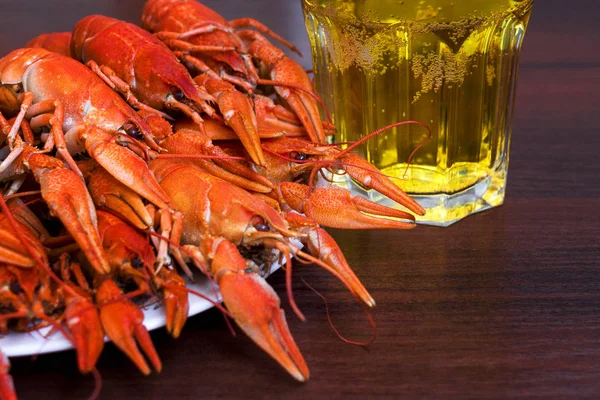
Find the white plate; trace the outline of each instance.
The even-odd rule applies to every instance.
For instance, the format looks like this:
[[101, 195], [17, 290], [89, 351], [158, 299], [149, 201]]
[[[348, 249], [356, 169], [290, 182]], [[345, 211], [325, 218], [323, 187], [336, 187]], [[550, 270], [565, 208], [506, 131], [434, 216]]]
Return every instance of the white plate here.
[[[47, 338], [43, 337], [51, 330], [51, 326], [38, 331], [29, 333], [23, 333], [11, 332], [0, 339], [0, 347], [5, 355], [9, 357], [13, 357], [35, 355], [73, 349], [72, 344], [59, 332], [54, 333]], [[144, 325], [149, 331], [163, 327], [166, 322], [163, 306], [151, 306], [144, 310]], [[213, 287], [207, 279], [200, 279], [198, 282], [186, 285], [189, 288], [199, 292], [217, 302], [222, 301], [218, 288], [215, 283], [217, 297], [215, 297]], [[212, 303], [205, 299], [192, 294], [188, 294], [189, 306], [189, 317], [193, 316], [214, 307]], [[278, 263], [274, 263], [271, 268], [272, 273], [281, 267]], [[104, 341], [108, 341], [107, 337]]]

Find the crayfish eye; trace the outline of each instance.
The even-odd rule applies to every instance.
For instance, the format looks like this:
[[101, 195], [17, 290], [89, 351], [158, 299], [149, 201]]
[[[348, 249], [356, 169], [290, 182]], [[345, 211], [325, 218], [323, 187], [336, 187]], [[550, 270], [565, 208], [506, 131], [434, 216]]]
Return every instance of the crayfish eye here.
[[170, 90], [171, 93], [176, 100], [181, 102], [182, 101], [185, 99], [185, 96], [183, 92], [177, 87], [172, 87]]
[[16, 294], [21, 292], [21, 287], [19, 283], [17, 282], [13, 282], [11, 283], [10, 284], [10, 290], [11, 292]]
[[143, 266], [143, 262], [142, 261], [139, 257], [136, 257], [131, 260], [131, 266], [136, 269], [138, 269], [142, 267]]
[[308, 155], [305, 153], [303, 153], [294, 151], [290, 153], [289, 157], [295, 160], [302, 161], [306, 160], [308, 159]]
[[129, 136], [137, 140], [143, 139], [143, 135], [138, 126], [130, 122], [127, 123], [123, 125], [123, 129], [126, 133]]
[[235, 70], [230, 66], [229, 65], [225, 65], [223, 69], [224, 69], [224, 70], [227, 74], [231, 75], [235, 74]]
[[268, 232], [270, 231], [270, 227], [266, 224], [257, 224], [256, 226], [255, 224], [255, 229], [262, 232]]
[[254, 216], [252, 221], [254, 228], [258, 231], [264, 232], [268, 232], [271, 230], [270, 227], [262, 217], [258, 216]]

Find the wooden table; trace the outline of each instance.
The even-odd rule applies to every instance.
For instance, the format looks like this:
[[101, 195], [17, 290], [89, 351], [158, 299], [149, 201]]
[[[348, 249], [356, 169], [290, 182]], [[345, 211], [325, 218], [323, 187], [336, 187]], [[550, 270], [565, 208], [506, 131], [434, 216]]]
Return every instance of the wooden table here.
[[[108, 345], [98, 363], [103, 380], [103, 399], [234, 398], [363, 398], [368, 397], [411, 398], [598, 398], [600, 394], [600, 214], [600, 132], [598, 128], [600, 104], [600, 36], [593, 0], [581, 0], [572, 6], [561, 0], [546, 0], [536, 3], [525, 43], [518, 91], [507, 199], [504, 206], [466, 219], [447, 229], [421, 227], [409, 232], [333, 232], [351, 264], [376, 299], [377, 340], [367, 349], [348, 345], [337, 339], [327, 324], [323, 302], [297, 278], [294, 283], [295, 299], [309, 321], [301, 323], [288, 312], [290, 327], [311, 369], [311, 380], [305, 384], [297, 384], [243, 335], [231, 337], [220, 314], [212, 311], [190, 319], [179, 340], [172, 340], [162, 329], [151, 334], [164, 365], [163, 373], [144, 378], [114, 346]], [[0, 54], [4, 54], [39, 33], [54, 30], [70, 30], [78, 19], [90, 13], [102, 13], [138, 22], [143, 0], [91, 2], [70, 0], [21, 2], [0, 0]], [[14, 359], [12, 372], [21, 399], [84, 399], [90, 395], [94, 381], [77, 373], [73, 351], [30, 358]], [[248, 16], [259, 18], [309, 53], [299, 1], [212, 1], [205, 2], [229, 18]], [[298, 267], [295, 272], [327, 296], [336, 326], [348, 337], [365, 340], [372, 334], [364, 316], [349, 294], [330, 275], [313, 267]], [[284, 293], [284, 276], [279, 272], [269, 280], [278, 293]], [[308, 57], [302, 61], [305, 67], [311, 63]]]

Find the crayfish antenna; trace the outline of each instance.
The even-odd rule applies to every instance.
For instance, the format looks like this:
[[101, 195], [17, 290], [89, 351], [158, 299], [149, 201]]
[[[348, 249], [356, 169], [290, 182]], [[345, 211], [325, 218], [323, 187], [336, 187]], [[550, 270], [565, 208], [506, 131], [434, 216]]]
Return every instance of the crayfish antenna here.
[[292, 309], [299, 319], [304, 322], [306, 319], [294, 300], [292, 288], [292, 268], [291, 251], [287, 245], [274, 239], [265, 239], [263, 241], [264, 245], [268, 247], [275, 248], [281, 252], [284, 256], [286, 260], [286, 265], [285, 269], [286, 275], [286, 288], [290, 305]]
[[339, 339], [348, 344], [364, 347], [366, 347], [372, 343], [376, 338], [377, 334], [377, 330], [375, 322], [372, 317], [368, 309], [363, 305], [361, 306], [366, 315], [367, 319], [371, 326], [373, 331], [373, 336], [366, 341], [357, 341], [348, 339], [343, 336], [335, 326], [332, 320], [327, 299], [318, 291], [314, 288], [303, 278], [302, 279], [303, 283], [319, 297], [322, 299], [325, 305], [327, 318], [330, 326]]

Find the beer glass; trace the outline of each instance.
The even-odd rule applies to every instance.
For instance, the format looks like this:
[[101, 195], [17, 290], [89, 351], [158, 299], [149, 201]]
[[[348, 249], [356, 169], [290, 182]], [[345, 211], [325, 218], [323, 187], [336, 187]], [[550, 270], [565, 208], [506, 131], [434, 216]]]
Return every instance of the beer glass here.
[[[335, 142], [355, 141], [375, 130], [398, 121], [413, 120], [427, 124], [432, 136], [420, 125], [405, 125], [387, 130], [359, 147], [359, 154], [374, 164], [421, 204], [428, 213], [417, 222], [446, 226], [470, 214], [503, 204], [505, 194], [514, 101], [520, 51], [534, 0], [302, 0], [307, 32], [311, 43], [316, 86], [332, 116], [336, 129]], [[336, 183], [377, 202], [390, 206], [395, 204], [375, 192], [367, 191], [347, 176], [335, 177]]]

